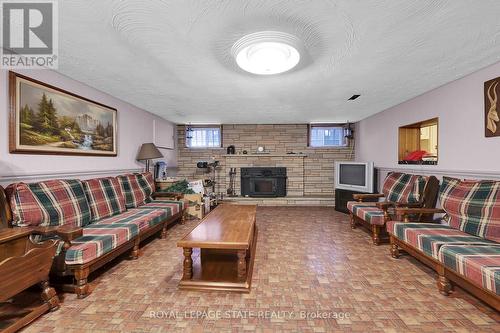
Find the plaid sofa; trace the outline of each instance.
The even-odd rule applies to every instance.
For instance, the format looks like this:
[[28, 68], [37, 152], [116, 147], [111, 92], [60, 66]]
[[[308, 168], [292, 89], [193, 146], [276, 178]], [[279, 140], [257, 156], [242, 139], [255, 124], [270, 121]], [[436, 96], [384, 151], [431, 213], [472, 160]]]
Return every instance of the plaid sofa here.
[[397, 221], [390, 221], [385, 225], [391, 238], [392, 250], [394, 257], [394, 250], [400, 247], [417, 257], [430, 258], [422, 261], [427, 262], [437, 270], [440, 275], [439, 285], [443, 294], [449, 293], [449, 287], [444, 288], [443, 284], [450, 283], [448, 280], [461, 285], [483, 299], [499, 311], [500, 307], [500, 181], [486, 181], [462, 180], [454, 178], [444, 177], [440, 188], [439, 197], [443, 211], [445, 214], [440, 223], [408, 223]]
[[[384, 229], [385, 224], [389, 216], [393, 215], [393, 207], [410, 205], [413, 206], [422, 206], [424, 202], [425, 191], [428, 183], [431, 179], [431, 177], [395, 172], [388, 174], [384, 181], [382, 188], [382, 194], [376, 196], [381, 197], [380, 201], [388, 204], [383, 209], [376, 202], [350, 201], [346, 204], [351, 216], [351, 225], [355, 228], [356, 221], [361, 221], [367, 224], [372, 230], [372, 236], [374, 244], [378, 245], [380, 241], [380, 234]], [[436, 184], [436, 193], [437, 191], [437, 182]]]
[[[132, 256], [137, 258], [139, 242], [146, 237], [160, 231], [165, 235], [167, 224], [182, 217], [184, 210], [184, 203], [171, 200], [153, 200], [154, 182], [151, 173], [140, 173], [86, 180], [52, 180], [29, 184], [17, 183], [9, 185], [5, 191], [12, 213], [11, 225], [37, 228], [44, 231], [44, 238], [54, 238], [54, 234], [61, 238], [59, 250], [56, 260], [58, 273], [65, 275], [81, 275], [80, 269], [87, 268], [84, 272], [89, 273], [88, 266], [100, 266], [100, 259], [106, 256], [114, 257], [126, 250], [132, 249]], [[66, 239], [60, 232], [69, 228], [73, 231], [72, 239]], [[87, 279], [85, 277], [80, 279], [80, 284]], [[79, 288], [82, 293], [88, 290]], [[103, 263], [110, 260], [102, 260]]]

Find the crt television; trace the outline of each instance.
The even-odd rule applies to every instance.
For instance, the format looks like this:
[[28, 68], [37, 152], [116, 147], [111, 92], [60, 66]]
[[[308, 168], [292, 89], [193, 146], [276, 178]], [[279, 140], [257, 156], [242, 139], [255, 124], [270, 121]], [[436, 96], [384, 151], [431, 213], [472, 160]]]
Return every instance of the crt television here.
[[374, 166], [373, 162], [363, 162], [341, 161], [335, 161], [335, 188], [369, 193], [373, 193], [374, 187]]

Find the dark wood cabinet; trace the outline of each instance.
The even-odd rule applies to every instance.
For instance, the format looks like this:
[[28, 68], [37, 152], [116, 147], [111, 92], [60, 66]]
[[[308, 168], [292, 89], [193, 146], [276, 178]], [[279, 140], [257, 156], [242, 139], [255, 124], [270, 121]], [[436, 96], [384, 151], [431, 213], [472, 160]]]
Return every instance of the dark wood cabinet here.
[[[354, 194], [360, 194], [365, 192], [354, 191], [342, 189], [335, 189], [335, 210], [340, 212], [347, 213], [348, 215], [349, 212], [347, 208], [347, 203], [354, 200], [353, 197]], [[378, 201], [378, 198], [372, 198], [370, 199], [366, 199], [363, 201], [368, 202], [373, 202]]]

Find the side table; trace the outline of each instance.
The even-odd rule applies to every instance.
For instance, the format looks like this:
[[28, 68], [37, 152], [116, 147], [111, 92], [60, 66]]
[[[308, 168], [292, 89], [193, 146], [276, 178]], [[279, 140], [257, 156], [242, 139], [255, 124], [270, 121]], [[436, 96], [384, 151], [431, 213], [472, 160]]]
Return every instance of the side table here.
[[[53, 240], [48, 240], [44, 242], [35, 244], [28, 238], [34, 232], [28, 228], [5, 228], [0, 230], [0, 275], [2, 278], [2, 283], [0, 283], [0, 323], [2, 332], [16, 332], [43, 314], [48, 311], [53, 311], [59, 309], [59, 300], [55, 291], [48, 283], [50, 270], [57, 246], [57, 242]], [[15, 306], [15, 296], [34, 285], [39, 284], [42, 290], [41, 295], [41, 301], [28, 309], [12, 312], [8, 309]]]

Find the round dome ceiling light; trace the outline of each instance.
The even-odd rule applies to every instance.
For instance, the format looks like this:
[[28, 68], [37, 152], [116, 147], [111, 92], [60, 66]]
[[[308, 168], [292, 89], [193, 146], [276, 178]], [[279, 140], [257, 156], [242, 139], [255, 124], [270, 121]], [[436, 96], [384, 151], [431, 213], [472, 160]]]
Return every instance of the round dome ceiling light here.
[[242, 69], [253, 74], [264, 75], [272, 75], [286, 72], [297, 66], [300, 60], [299, 46], [300, 44], [298, 38], [292, 35], [286, 33], [274, 31], [264, 31], [247, 35], [238, 40], [232, 47], [231, 52], [238, 66]]

